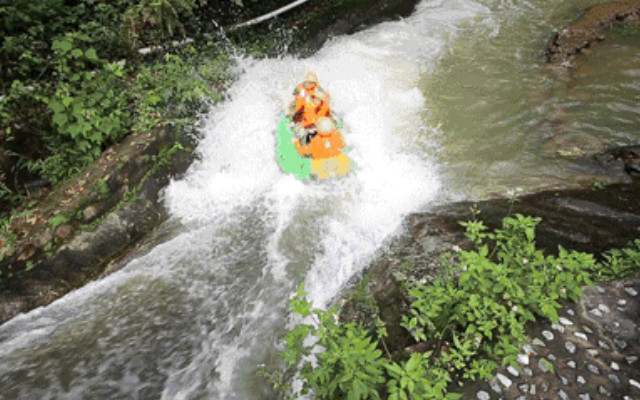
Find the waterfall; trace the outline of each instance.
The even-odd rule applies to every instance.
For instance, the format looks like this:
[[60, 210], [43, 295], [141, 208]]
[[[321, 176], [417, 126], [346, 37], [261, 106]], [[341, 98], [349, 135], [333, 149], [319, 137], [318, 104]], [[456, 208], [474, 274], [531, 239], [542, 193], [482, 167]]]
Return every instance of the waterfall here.
[[[273, 59], [237, 58], [237, 81], [230, 87], [227, 100], [214, 106], [204, 119], [197, 150], [199, 157], [183, 178], [169, 183], [163, 199], [172, 217], [182, 224], [181, 232], [114, 274], [75, 291], [48, 306], [17, 317], [0, 327], [0, 397], [51, 399], [264, 399], [273, 396], [264, 380], [255, 374], [260, 364], [273, 365], [279, 340], [286, 326], [286, 302], [299, 283], [305, 282], [309, 297], [317, 307], [328, 307], [350, 278], [362, 271], [387, 241], [400, 231], [403, 217], [428, 205], [443, 187], [432, 149], [437, 148], [437, 131], [422, 120], [426, 97], [416, 85], [422, 74], [433, 69], [451, 37], [455, 37], [458, 22], [489, 13], [486, 8], [468, 0], [424, 0], [410, 18], [381, 24], [355, 34], [331, 39], [316, 55], [306, 59], [285, 56]], [[292, 92], [307, 70], [317, 72], [322, 87], [331, 95], [331, 107], [344, 120], [344, 136], [358, 169], [340, 180], [303, 182], [281, 172], [275, 158], [275, 126], [292, 97]]]

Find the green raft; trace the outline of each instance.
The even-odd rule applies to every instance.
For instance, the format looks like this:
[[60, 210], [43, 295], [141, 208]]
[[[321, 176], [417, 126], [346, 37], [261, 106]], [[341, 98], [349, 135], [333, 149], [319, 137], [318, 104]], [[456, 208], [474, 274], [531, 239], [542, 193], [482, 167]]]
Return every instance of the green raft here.
[[307, 179], [311, 176], [312, 166], [311, 159], [301, 157], [292, 142], [293, 134], [290, 127], [291, 121], [284, 114], [278, 124], [277, 131], [277, 146], [276, 150], [278, 162], [284, 171], [295, 175], [300, 179]]

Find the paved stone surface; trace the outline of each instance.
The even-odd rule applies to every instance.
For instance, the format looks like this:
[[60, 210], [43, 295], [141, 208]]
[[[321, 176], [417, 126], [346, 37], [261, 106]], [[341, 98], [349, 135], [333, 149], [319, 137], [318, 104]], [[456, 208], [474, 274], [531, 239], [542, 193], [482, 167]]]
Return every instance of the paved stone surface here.
[[[607, 399], [640, 400], [640, 296], [636, 296], [640, 288], [640, 279], [600, 283], [596, 287], [584, 288], [584, 295], [578, 304], [567, 304], [566, 308], [559, 311], [561, 317], [553, 330], [551, 321], [537, 322], [527, 329], [531, 341], [522, 347], [522, 353], [516, 358], [521, 372], [517, 375], [509, 373], [516, 368], [506, 367], [496, 372], [496, 378], [491, 382], [477, 382], [470, 385], [462, 392], [464, 399], [474, 399], [480, 391], [487, 392], [489, 400], [548, 399], [565, 399], [586, 400]], [[558, 326], [564, 327], [564, 331], [558, 330]]]

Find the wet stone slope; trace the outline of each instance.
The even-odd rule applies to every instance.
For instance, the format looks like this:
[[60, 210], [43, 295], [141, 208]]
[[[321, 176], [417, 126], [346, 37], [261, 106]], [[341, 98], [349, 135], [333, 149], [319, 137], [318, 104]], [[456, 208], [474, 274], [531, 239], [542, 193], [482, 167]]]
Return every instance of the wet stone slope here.
[[518, 357], [518, 366], [505, 368], [497, 372], [493, 380], [474, 384], [466, 388], [464, 398], [484, 400], [495, 399], [560, 399], [564, 400], [575, 399], [585, 400], [606, 398], [630, 400], [640, 399], [640, 327], [638, 323], [640, 315], [640, 281], [636, 279], [603, 284], [585, 289], [585, 294], [579, 303], [570, 305], [561, 310], [558, 323], [537, 323], [527, 331], [532, 341], [523, 347]]
[[[613, 185], [598, 190], [590, 189], [543, 192], [511, 200], [500, 199], [444, 205], [429, 212], [411, 215], [406, 221], [406, 233], [398, 238], [371, 266], [365, 276], [379, 316], [384, 321], [389, 333], [388, 344], [392, 351], [421, 351], [413, 346], [407, 333], [400, 325], [400, 316], [406, 312], [406, 300], [403, 296], [402, 281], [427, 280], [438, 274], [439, 253], [455, 247], [468, 248], [470, 244], [458, 222], [472, 219], [471, 207], [479, 212], [479, 217], [492, 229], [499, 227], [503, 217], [517, 213], [542, 217], [536, 231], [536, 245], [547, 253], [557, 253], [559, 244], [568, 249], [598, 254], [609, 249], [622, 247], [640, 235], [640, 183], [635, 177], [630, 183]], [[539, 321], [527, 327], [530, 340], [518, 358], [518, 366], [500, 369], [491, 381], [474, 383], [463, 388], [464, 399], [496, 399], [513, 400], [536, 399], [612, 399], [640, 400], [640, 270], [636, 269], [635, 274], [618, 281], [599, 283], [595, 286], [583, 288], [584, 294], [579, 303], [568, 303], [560, 310], [558, 323]], [[459, 391], [457, 385], [452, 390]]]

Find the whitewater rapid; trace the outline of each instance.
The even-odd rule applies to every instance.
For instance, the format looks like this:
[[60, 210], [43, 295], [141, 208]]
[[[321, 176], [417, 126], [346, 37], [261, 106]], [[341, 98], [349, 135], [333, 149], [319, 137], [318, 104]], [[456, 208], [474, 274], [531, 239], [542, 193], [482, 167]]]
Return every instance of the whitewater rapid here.
[[[237, 58], [236, 80], [228, 91], [228, 99], [214, 106], [204, 119], [197, 149], [199, 158], [182, 178], [171, 182], [162, 197], [173, 218], [181, 222], [181, 232], [113, 275], [74, 292], [47, 307], [20, 316], [0, 327], [0, 393], [13, 394], [20, 398], [61, 399], [129, 398], [134, 399], [265, 399], [272, 395], [263, 379], [255, 377], [259, 365], [273, 363], [279, 340], [285, 328], [287, 300], [300, 282], [305, 282], [309, 297], [317, 307], [328, 307], [352, 277], [362, 271], [387, 241], [400, 231], [404, 216], [430, 204], [443, 188], [434, 154], [437, 147], [437, 129], [424, 123], [425, 96], [416, 85], [421, 76], [431, 70], [457, 30], [457, 23], [489, 13], [486, 8], [468, 0], [422, 1], [414, 14], [404, 20], [384, 23], [353, 35], [334, 38], [312, 57], [304, 59], [287, 56], [274, 59]], [[281, 171], [274, 156], [276, 124], [292, 98], [292, 91], [308, 70], [316, 72], [324, 89], [331, 94], [331, 108], [344, 120], [344, 136], [358, 169], [344, 179], [305, 183]]]

